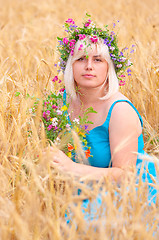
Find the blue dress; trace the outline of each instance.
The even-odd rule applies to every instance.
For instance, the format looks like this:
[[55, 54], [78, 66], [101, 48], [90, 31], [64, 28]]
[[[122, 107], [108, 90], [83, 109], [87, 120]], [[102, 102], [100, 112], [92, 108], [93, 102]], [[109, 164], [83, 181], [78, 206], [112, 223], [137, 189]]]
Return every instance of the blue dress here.
[[[143, 128], [143, 122], [141, 117], [138, 111], [134, 106], [129, 100], [116, 100], [111, 106], [108, 112], [105, 122], [100, 126], [95, 127], [94, 129], [90, 130], [86, 137], [88, 144], [91, 148], [90, 150], [93, 157], [89, 157], [88, 160], [91, 166], [102, 168], [107, 168], [112, 166], [111, 161], [111, 155], [109, 139], [109, 124], [112, 112], [115, 105], [121, 102], [125, 102], [129, 104], [136, 112], [140, 120], [142, 128]], [[157, 190], [153, 187], [151, 185], [153, 182], [151, 175], [156, 179], [156, 173], [155, 166], [153, 162], [154, 161], [148, 161], [142, 160], [146, 154], [144, 151], [144, 146], [143, 135], [141, 134], [138, 138], [138, 153], [136, 165], [137, 173], [136, 181], [138, 184], [140, 172], [143, 163], [142, 181], [144, 182], [149, 181], [147, 182], [151, 184], [149, 186], [148, 184], [149, 192], [147, 199], [149, 204], [157, 202], [156, 201]], [[85, 200], [83, 204], [83, 208], [86, 209], [89, 201]], [[101, 199], [100, 196], [97, 200], [97, 204], [101, 205]], [[66, 92], [64, 92], [64, 104], [66, 100]]]

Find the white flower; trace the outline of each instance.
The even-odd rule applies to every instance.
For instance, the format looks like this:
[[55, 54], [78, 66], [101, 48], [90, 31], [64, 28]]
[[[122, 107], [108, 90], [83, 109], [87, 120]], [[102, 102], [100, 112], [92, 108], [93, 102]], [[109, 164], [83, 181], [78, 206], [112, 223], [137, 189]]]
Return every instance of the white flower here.
[[96, 26], [92, 21], [89, 26], [86, 28], [90, 29], [91, 28], [95, 28]]
[[29, 113], [33, 113], [32, 108], [30, 108], [29, 111]]
[[126, 65], [126, 66], [130, 66], [132, 63], [129, 59]]
[[58, 124], [58, 119], [56, 117], [52, 119], [52, 124], [55, 128]]
[[121, 62], [125, 62], [126, 58], [122, 57], [120, 60]]
[[79, 119], [76, 118], [72, 121], [75, 123], [79, 124]]
[[69, 131], [70, 129], [70, 124], [66, 124], [66, 127]]
[[59, 145], [61, 141], [61, 140], [58, 136], [54, 141], [55, 145]]
[[57, 112], [57, 115], [62, 115], [62, 111], [60, 110], [55, 111]]
[[111, 46], [110, 49], [112, 51], [116, 48]]
[[122, 64], [118, 64], [117, 67], [117, 68], [121, 68], [122, 66]]

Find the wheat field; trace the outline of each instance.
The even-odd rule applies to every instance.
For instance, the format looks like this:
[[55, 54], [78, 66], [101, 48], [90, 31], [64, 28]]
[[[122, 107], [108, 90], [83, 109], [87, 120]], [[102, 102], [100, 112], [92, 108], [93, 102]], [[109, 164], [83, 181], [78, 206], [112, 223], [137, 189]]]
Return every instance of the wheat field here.
[[[134, 43], [136, 52], [132, 55], [132, 75], [127, 79], [126, 84], [121, 90], [134, 104], [139, 111], [144, 121], [144, 129], [145, 151], [150, 154], [156, 165], [157, 177], [159, 173], [159, 102], [159, 0], [145, 0], [141, 1], [131, 0], [107, 0], [83, 0], [79, 1], [71, 0], [40, 0], [0, 0], [0, 108], [0, 229], [0, 240], [32, 240], [95, 239], [132, 240], [159, 239], [159, 196], [157, 195], [156, 203], [149, 204], [147, 199], [148, 191], [148, 184], [142, 182], [140, 178], [137, 191], [134, 174], [124, 181], [120, 187], [107, 179], [97, 182], [90, 182], [87, 178], [79, 179], [60, 173], [55, 169], [51, 168], [49, 161], [44, 161], [42, 157], [42, 151], [47, 145], [44, 128], [41, 124], [41, 107], [35, 117], [28, 111], [33, 105], [36, 98], [44, 98], [44, 93], [48, 90], [54, 91], [56, 87], [51, 80], [57, 73], [54, 65], [58, 60], [56, 48], [57, 36], [64, 36], [63, 22], [72, 17], [79, 26], [87, 11], [100, 26], [108, 24], [111, 28], [114, 21], [119, 21], [118, 34], [120, 48], [129, 47]], [[159, 190], [159, 184], [155, 179], [153, 185]], [[84, 199], [89, 199], [88, 206], [82, 204]], [[82, 190], [81, 195], [77, 194], [78, 189]], [[70, 223], [68, 224], [66, 218], [66, 212]], [[101, 201], [100, 207], [97, 205]]]

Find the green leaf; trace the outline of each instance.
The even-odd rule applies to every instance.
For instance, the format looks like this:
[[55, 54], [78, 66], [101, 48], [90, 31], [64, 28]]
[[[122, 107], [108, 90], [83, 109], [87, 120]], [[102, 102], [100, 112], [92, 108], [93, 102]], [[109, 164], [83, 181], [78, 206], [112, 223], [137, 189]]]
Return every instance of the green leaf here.
[[20, 92], [16, 92], [15, 95], [16, 97], [20, 95], [21, 93]]

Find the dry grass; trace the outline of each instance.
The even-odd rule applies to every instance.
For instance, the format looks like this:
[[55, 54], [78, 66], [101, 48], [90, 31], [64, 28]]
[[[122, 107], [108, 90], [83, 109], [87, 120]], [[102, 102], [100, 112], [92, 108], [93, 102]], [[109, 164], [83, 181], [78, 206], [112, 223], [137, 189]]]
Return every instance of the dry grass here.
[[[111, 24], [115, 20], [120, 20], [119, 43], [120, 47], [136, 45], [136, 51], [132, 58], [134, 65], [132, 69], [132, 76], [127, 80], [127, 84], [122, 90], [133, 102], [138, 109], [144, 119], [145, 149], [154, 155], [154, 160], [158, 163], [159, 145], [159, 58], [159, 42], [158, 38], [159, 26], [159, 2], [155, 0], [146, 0], [142, 1], [128, 0], [109, 1], [99, 0], [88, 1], [43, 0], [39, 1], [35, 0], [0, 0], [0, 100], [0, 157], [1, 161], [0, 170], [0, 239], [4, 240], [55, 239], [136, 239], [159, 239], [159, 197], [155, 204], [149, 205], [147, 201], [147, 185], [140, 181], [136, 192], [135, 180], [133, 176], [122, 184], [120, 188], [106, 179], [102, 182], [85, 184], [86, 179], [78, 180], [59, 173], [51, 168], [49, 161], [45, 163], [41, 157], [41, 151], [46, 145], [46, 141], [43, 127], [40, 127], [40, 114], [33, 121], [27, 110], [31, 107], [36, 97], [43, 97], [45, 88], [54, 90], [51, 80], [56, 73], [54, 65], [57, 61], [56, 46], [56, 36], [63, 33], [62, 24], [70, 16], [80, 23], [86, 12], [90, 13], [99, 24]], [[102, 204], [97, 208], [93, 221], [84, 219], [81, 209], [82, 199], [88, 198], [92, 204], [87, 208], [88, 212], [96, 208], [91, 205], [97, 203], [96, 197], [102, 199]], [[71, 223], [67, 225], [64, 217], [66, 209], [70, 214]], [[82, 189], [82, 194], [78, 197], [76, 189]], [[32, 137], [28, 136], [31, 129]], [[159, 184], [154, 182], [157, 188]], [[20, 95], [16, 96], [17, 91]], [[28, 93], [31, 97], [27, 97]]]

